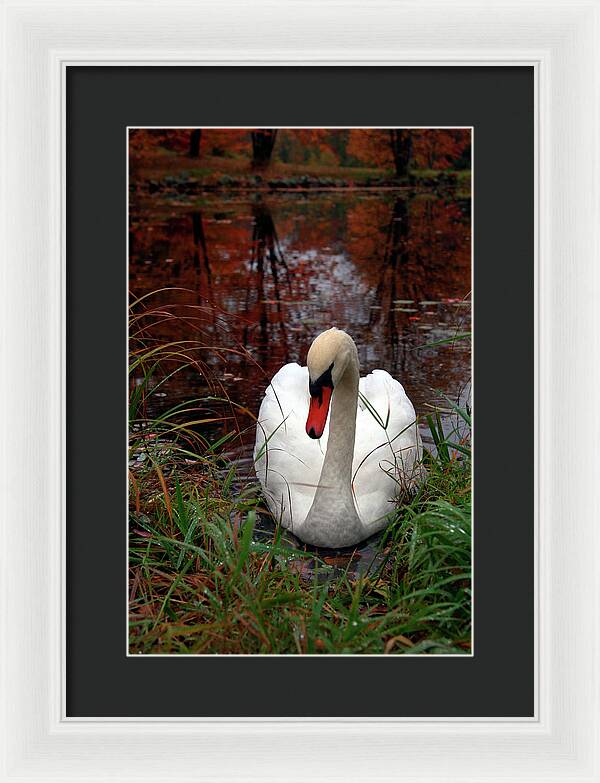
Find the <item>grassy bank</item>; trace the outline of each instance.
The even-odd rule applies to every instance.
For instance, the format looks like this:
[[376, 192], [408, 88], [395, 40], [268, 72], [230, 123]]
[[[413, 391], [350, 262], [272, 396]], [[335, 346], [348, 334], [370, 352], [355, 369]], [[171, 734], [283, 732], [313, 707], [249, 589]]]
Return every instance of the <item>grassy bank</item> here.
[[273, 161], [264, 172], [254, 171], [246, 158], [208, 156], [194, 159], [165, 150], [132, 163], [132, 181], [136, 187], [155, 192], [160, 191], [221, 190], [226, 189], [251, 190], [327, 189], [377, 187], [456, 187], [470, 193], [471, 172], [466, 170], [431, 169], [410, 171], [410, 177], [401, 181], [396, 178], [392, 169], [331, 165], [313, 162], [304, 164]]
[[[247, 177], [253, 180], [257, 173], [251, 167], [249, 160], [244, 157], [230, 157], [206, 155], [195, 159], [164, 149], [141, 160], [135, 168], [136, 176], [145, 179], [163, 179], [170, 175], [189, 175], [201, 179], [207, 184], [216, 184], [222, 176], [237, 179]], [[296, 163], [289, 163], [273, 160], [266, 171], [258, 173], [259, 179], [298, 177], [304, 176], [340, 178], [349, 181], [361, 182], [368, 178], [386, 175], [391, 176], [392, 171], [383, 171], [377, 168], [330, 165], [313, 162], [304, 164]]]
[[[255, 480], [243, 475], [223, 457], [223, 448], [253, 424], [251, 414], [224, 400], [207, 341], [157, 343], [152, 337], [152, 324], [175, 316], [166, 308], [152, 308], [137, 302], [131, 318], [129, 595], [130, 601], [130, 653], [311, 653], [464, 654], [471, 650], [471, 540], [469, 414], [447, 402], [457, 428], [444, 436], [439, 415], [427, 420], [436, 448], [425, 458], [429, 477], [415, 498], [398, 509], [391, 525], [371, 547], [375, 557], [369, 568], [356, 570], [353, 552], [317, 552], [298, 545], [271, 521]], [[192, 367], [206, 380], [207, 394], [156, 414], [152, 402], [174, 374]], [[204, 317], [214, 322], [215, 314], [199, 310], [186, 316], [198, 319], [200, 336]], [[207, 432], [216, 425], [230, 433], [209, 438]], [[243, 349], [233, 345], [219, 350], [220, 357]]]
[[[292, 548], [278, 529], [269, 541], [255, 535], [256, 515], [264, 512], [255, 487], [233, 491], [233, 475], [219, 484], [179, 479], [175, 472], [163, 478], [166, 486], [155, 487], [141, 511], [132, 511], [130, 535], [130, 651], [136, 653], [461, 653], [470, 651], [470, 560], [471, 550], [469, 489], [466, 465], [457, 461], [450, 465], [430, 464], [431, 478], [422, 495], [400, 511], [378, 546], [384, 561], [371, 572], [354, 577], [334, 566], [337, 558]], [[302, 560], [313, 563], [308, 576]]]

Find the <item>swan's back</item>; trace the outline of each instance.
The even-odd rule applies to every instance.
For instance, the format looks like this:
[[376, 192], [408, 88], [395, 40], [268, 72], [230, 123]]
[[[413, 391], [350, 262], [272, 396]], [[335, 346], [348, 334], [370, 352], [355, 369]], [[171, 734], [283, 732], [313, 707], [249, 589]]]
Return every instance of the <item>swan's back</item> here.
[[360, 379], [355, 448], [353, 463], [353, 490], [359, 516], [368, 529], [369, 535], [385, 526], [387, 514], [394, 510], [394, 500], [401, 491], [410, 490], [420, 478], [421, 443], [414, 408], [402, 385], [385, 370], [375, 370], [368, 375]]
[[[256, 471], [271, 511], [284, 527], [298, 530], [310, 510], [321, 473], [329, 435], [329, 419], [320, 441], [307, 437], [305, 427], [310, 401], [308, 368], [292, 363], [284, 366], [276, 373], [267, 389], [259, 411], [254, 456]], [[365, 528], [365, 537], [387, 525], [386, 515], [393, 511], [395, 498], [402, 484], [413, 486], [418, 479], [418, 462], [421, 457], [421, 446], [415, 419], [414, 409], [401, 384], [383, 370], [376, 370], [360, 380], [353, 468], [353, 489], [358, 514]]]

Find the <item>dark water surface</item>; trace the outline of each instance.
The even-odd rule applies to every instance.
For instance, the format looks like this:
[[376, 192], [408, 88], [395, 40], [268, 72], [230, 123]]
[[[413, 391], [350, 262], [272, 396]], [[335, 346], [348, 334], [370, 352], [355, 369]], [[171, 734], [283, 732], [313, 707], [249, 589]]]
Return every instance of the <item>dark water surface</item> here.
[[[439, 392], [464, 403], [469, 397], [471, 372], [470, 340], [439, 343], [471, 330], [471, 201], [456, 195], [387, 190], [340, 190], [304, 193], [255, 193], [203, 194], [201, 198], [156, 194], [130, 206], [130, 290], [135, 297], [163, 288], [180, 288], [186, 291], [166, 291], [148, 300], [154, 305], [178, 303], [179, 313], [186, 313], [185, 305], [212, 302], [225, 314], [205, 317], [200, 327], [196, 318], [158, 326], [161, 339], [197, 340], [218, 346], [241, 344], [249, 354], [224, 354], [224, 362], [207, 357], [231, 399], [256, 414], [268, 379], [287, 361], [304, 363], [310, 343], [319, 332], [334, 325], [349, 332], [357, 343], [362, 375], [376, 368], [386, 369], [403, 384], [420, 416], [442, 401]], [[192, 368], [176, 375], [154, 403], [167, 408], [186, 399], [201, 396], [206, 390], [200, 373]], [[249, 467], [252, 439], [250, 432], [235, 456]]]

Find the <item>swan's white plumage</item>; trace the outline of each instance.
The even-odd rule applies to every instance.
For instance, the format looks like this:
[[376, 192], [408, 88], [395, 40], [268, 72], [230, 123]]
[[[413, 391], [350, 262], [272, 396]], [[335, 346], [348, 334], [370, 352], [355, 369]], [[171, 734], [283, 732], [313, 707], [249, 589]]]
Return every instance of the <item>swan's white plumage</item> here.
[[[259, 411], [254, 459], [256, 471], [271, 511], [284, 527], [302, 537], [302, 525], [310, 509], [320, 477], [329, 435], [329, 418], [320, 441], [308, 437], [305, 429], [309, 406], [309, 369], [293, 363], [284, 366], [276, 373], [267, 389]], [[413, 486], [420, 476], [421, 445], [413, 406], [400, 383], [383, 370], [375, 370], [359, 380], [359, 398], [356, 423], [356, 436], [352, 468], [354, 499], [365, 537], [385, 527], [400, 486]]]

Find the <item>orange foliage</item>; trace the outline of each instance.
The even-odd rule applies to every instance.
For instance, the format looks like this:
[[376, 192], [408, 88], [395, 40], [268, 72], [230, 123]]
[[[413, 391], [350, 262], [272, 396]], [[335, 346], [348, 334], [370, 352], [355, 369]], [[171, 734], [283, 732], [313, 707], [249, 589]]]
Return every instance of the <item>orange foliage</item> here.
[[[131, 129], [129, 137], [129, 149], [132, 156], [140, 158], [156, 154], [161, 148], [185, 154], [189, 152], [192, 129]], [[250, 131], [245, 129], [210, 129], [202, 129], [200, 148], [200, 155], [225, 155], [248, 154], [250, 147]]]
[[[416, 129], [411, 131], [412, 139], [412, 169], [442, 169], [453, 167], [470, 143], [470, 131], [466, 129]], [[389, 130], [379, 129], [354, 129], [349, 131], [350, 136], [347, 151], [361, 163], [390, 168], [394, 165]]]
[[386, 168], [393, 168], [393, 159], [389, 131], [382, 129], [353, 129], [349, 131], [349, 140], [347, 148], [347, 153], [355, 158], [361, 163]]
[[[303, 164], [315, 161], [329, 165], [370, 166], [390, 170], [394, 168], [390, 129], [335, 129], [301, 128], [297, 129], [282, 129], [278, 131], [273, 156], [284, 162]], [[411, 169], [443, 169], [455, 166], [470, 144], [470, 131], [463, 129], [414, 129], [406, 132], [411, 134], [412, 142]], [[155, 155], [162, 149], [185, 155], [189, 154], [192, 129], [131, 129], [129, 143], [131, 156], [134, 161]], [[208, 128], [201, 131], [200, 156], [252, 157], [251, 129], [218, 129]]]
[[413, 168], [442, 169], [452, 167], [470, 144], [470, 130], [464, 129], [423, 129], [413, 131]]

